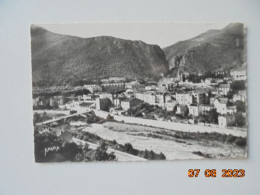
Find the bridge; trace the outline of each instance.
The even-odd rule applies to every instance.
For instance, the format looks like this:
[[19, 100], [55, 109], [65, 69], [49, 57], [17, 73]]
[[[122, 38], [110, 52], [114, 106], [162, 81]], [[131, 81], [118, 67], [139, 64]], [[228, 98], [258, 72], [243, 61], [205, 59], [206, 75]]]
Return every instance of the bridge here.
[[85, 117], [87, 116], [83, 115], [90, 112], [91, 111], [83, 111], [85, 112], [76, 113], [64, 116], [57, 118], [52, 119], [41, 122], [34, 124], [37, 126], [50, 124], [58, 121], [64, 120], [68, 118], [70, 118], [76, 116], [80, 116], [78, 115]]

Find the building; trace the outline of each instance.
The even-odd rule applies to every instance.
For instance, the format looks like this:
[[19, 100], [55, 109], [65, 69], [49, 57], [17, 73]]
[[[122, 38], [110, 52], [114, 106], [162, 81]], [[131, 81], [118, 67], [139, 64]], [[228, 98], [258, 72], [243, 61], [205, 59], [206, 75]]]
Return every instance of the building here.
[[84, 85], [84, 88], [90, 91], [92, 94], [96, 92], [101, 92], [102, 90], [102, 89], [99, 85], [93, 84], [91, 85]]
[[239, 68], [231, 70], [230, 75], [232, 76], [233, 80], [246, 80], [246, 69], [241, 67], [242, 68]]
[[38, 98], [34, 98], [33, 101], [33, 107], [37, 107], [39, 105], [40, 97], [36, 97]]
[[213, 79], [211, 78], [205, 78], [204, 82], [208, 85], [210, 85]]
[[95, 95], [91, 94], [85, 95], [84, 93], [83, 95], [79, 97], [80, 102], [81, 101], [85, 101], [94, 100], [95, 99]]
[[173, 111], [175, 106], [177, 105], [177, 101], [170, 99], [172, 100], [168, 100], [165, 104], [165, 107], [167, 111]]
[[125, 88], [128, 89], [132, 89], [137, 87], [141, 85], [140, 84], [138, 81], [132, 81], [128, 83], [125, 83]]
[[168, 93], [160, 93], [156, 94], [156, 105], [161, 106], [159, 107], [165, 108], [166, 106], [166, 104], [165, 106], [166, 102], [171, 100], [172, 99], [170, 94]]
[[109, 91], [120, 90], [124, 90], [125, 88], [125, 83], [105, 83], [101, 85], [102, 91]]
[[124, 93], [127, 98], [134, 98], [134, 91], [131, 89], [127, 89], [125, 93]]
[[200, 112], [200, 106], [197, 104], [191, 104], [188, 106], [189, 110], [189, 114], [196, 117], [199, 116]]
[[42, 96], [40, 96], [38, 97], [33, 99], [33, 106], [36, 107], [44, 108], [45, 107], [49, 107], [50, 105], [50, 99]]
[[156, 105], [164, 108], [166, 107], [165, 103], [170, 100], [172, 99], [170, 94], [166, 92], [167, 93], [158, 93], [153, 91], [150, 91], [146, 92], [139, 92], [135, 94], [135, 96], [136, 98], [141, 100], [151, 105]]
[[207, 92], [203, 91], [195, 91], [193, 92], [192, 93], [192, 103], [202, 104], [206, 104], [209, 103], [209, 94]]
[[227, 114], [235, 114], [237, 111], [237, 107], [235, 106], [228, 106], [227, 109]]
[[234, 115], [219, 115], [218, 118], [218, 123], [219, 127], [223, 128], [227, 128], [229, 126], [233, 125], [235, 121], [235, 119]]
[[246, 102], [246, 95], [247, 97], [246, 92], [245, 90], [239, 90], [238, 93], [233, 95], [233, 100], [234, 102], [239, 101]]
[[211, 89], [210, 92], [212, 95], [218, 95], [219, 94], [217, 89]]
[[96, 101], [96, 109], [98, 110], [109, 111], [109, 109], [112, 105], [112, 101], [108, 98], [97, 98]]
[[151, 105], [155, 105], [157, 104], [156, 97], [156, 93], [154, 92], [143, 92], [145, 93], [141, 92], [139, 92], [135, 94], [135, 96], [136, 98], [141, 100], [145, 102], [146, 103], [150, 104]]
[[126, 99], [122, 99], [121, 102], [121, 106], [123, 110], [126, 110], [131, 109], [136, 106], [142, 103], [142, 101], [136, 98], [124, 98]]
[[212, 105], [205, 104], [201, 104], [199, 105], [201, 113], [209, 112], [210, 110], [214, 109], [214, 106]]
[[145, 86], [145, 90], [148, 91], [155, 91], [157, 89], [157, 85], [147, 85], [149, 86]]
[[106, 98], [110, 99], [111, 101], [112, 102], [113, 102], [114, 96], [114, 95], [110, 93], [103, 92], [99, 94], [99, 98], [103, 99]]
[[189, 109], [187, 105], [181, 105], [179, 104], [177, 105], [176, 114], [183, 115], [187, 116], [189, 113]]
[[159, 90], [163, 92], [167, 91], [171, 91], [173, 90], [175, 85], [174, 83], [174, 79], [172, 78], [162, 78], [159, 82], [158, 84], [159, 88]]
[[219, 90], [219, 94], [223, 95], [227, 95], [230, 89], [230, 85], [228, 84], [220, 84], [218, 88]]
[[193, 103], [193, 101], [192, 94], [189, 92], [183, 92], [181, 93], [176, 93], [176, 101], [180, 104], [184, 105], [188, 105], [192, 103]]
[[214, 107], [219, 114], [227, 114], [227, 108], [228, 98], [216, 98], [213, 103]]

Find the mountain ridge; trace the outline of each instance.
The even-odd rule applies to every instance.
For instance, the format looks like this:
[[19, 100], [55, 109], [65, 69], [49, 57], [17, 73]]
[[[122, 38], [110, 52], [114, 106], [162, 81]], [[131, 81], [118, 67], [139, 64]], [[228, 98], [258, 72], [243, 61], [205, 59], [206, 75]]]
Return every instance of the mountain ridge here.
[[80, 80], [88, 80], [99, 79], [116, 76], [123, 76], [129, 78], [141, 78], [148, 77], [155, 78], [161, 76], [161, 74], [167, 74], [168, 70], [168, 64], [163, 51], [158, 45], [153, 45], [147, 44], [142, 41], [138, 41], [126, 40], [109, 36], [101, 36], [88, 38], [84, 38], [67, 35], [62, 35], [51, 32], [41, 27], [31, 26], [31, 32], [32, 66], [33, 84], [37, 86], [41, 86], [64, 85], [71, 84], [75, 81]]
[[245, 66], [245, 34], [244, 25], [239, 23], [232, 23], [219, 30], [210, 30], [203, 33], [193, 38], [183, 41], [181, 41], [167, 47], [163, 48], [166, 58], [169, 63], [169, 68], [172, 73], [176, 75], [177, 71], [180, 70], [185, 71], [191, 73], [204, 73], [208, 71], [222, 71], [243, 66]]

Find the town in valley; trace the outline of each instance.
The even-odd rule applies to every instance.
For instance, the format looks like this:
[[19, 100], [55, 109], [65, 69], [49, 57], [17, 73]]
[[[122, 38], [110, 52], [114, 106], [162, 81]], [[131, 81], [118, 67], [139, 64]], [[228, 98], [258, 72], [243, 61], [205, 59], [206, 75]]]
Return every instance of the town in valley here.
[[[122, 76], [101, 76], [95, 74], [95, 78], [85, 78], [76, 80], [72, 83], [64, 85], [41, 86], [40, 82], [33, 85], [33, 115], [35, 150], [35, 162], [57, 162], [126, 161], [168, 160], [185, 159], [234, 159], [247, 157], [247, 74], [245, 65], [241, 65], [221, 70], [212, 70], [192, 72], [180, 67], [176, 68], [175, 73], [163, 72], [156, 77]], [[239, 40], [235, 39], [233, 44], [239, 46]], [[178, 56], [173, 59], [177, 61]]]
[[[103, 128], [102, 124], [109, 124], [107, 128], [114, 128], [109, 123], [124, 123], [135, 125], [139, 125], [140, 129], [144, 126], [152, 126], [156, 128], [183, 131], [182, 125], [187, 126], [187, 132], [196, 132], [203, 133], [212, 132], [237, 136], [245, 137], [246, 133], [246, 106], [247, 94], [245, 89], [246, 71], [239, 69], [228, 72], [216, 72], [209, 77], [206, 75], [190, 75], [184, 72], [179, 74], [178, 78], [166, 78], [162, 77], [158, 82], [139, 80], [128, 81], [124, 78], [116, 77], [102, 80], [95, 84], [88, 84], [70, 89], [65, 89], [66, 93], [54, 95], [50, 92], [44, 95], [36, 96], [33, 100], [35, 126], [40, 128], [41, 133], [54, 131], [61, 139], [81, 144], [92, 143], [88, 140], [81, 139], [85, 132], [92, 133], [90, 126], [96, 123], [101, 126], [100, 137], [107, 139], [106, 135], [102, 135]], [[189, 78], [198, 78], [198, 82], [189, 80]], [[121, 160], [129, 160], [132, 158], [128, 156]], [[110, 148], [116, 149], [116, 145]], [[147, 147], [148, 150], [154, 147]], [[134, 156], [133, 160], [137, 160]]]

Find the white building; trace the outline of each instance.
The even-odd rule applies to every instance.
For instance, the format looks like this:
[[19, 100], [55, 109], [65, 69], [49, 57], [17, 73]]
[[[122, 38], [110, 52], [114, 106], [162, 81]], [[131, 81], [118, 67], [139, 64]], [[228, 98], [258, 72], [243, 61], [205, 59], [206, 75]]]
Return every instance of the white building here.
[[239, 69], [235, 69], [230, 72], [230, 74], [233, 78], [235, 80], [246, 80], [246, 72], [245, 68], [237, 68]]
[[145, 93], [141, 92], [137, 92], [139, 93], [136, 93], [136, 98], [141, 100], [145, 102], [146, 103], [150, 104], [151, 105], [155, 105], [157, 104], [156, 97], [156, 93], [154, 92], [143, 92]]
[[200, 108], [198, 104], [191, 104], [187, 107], [189, 108], [189, 114], [196, 117], [199, 116], [200, 112]]
[[200, 110], [202, 113], [207, 112], [208, 112], [213, 109], [214, 109], [213, 105], [201, 104], [200, 106], [199, 104]]
[[142, 103], [142, 101], [136, 98], [124, 98], [126, 99], [122, 99], [121, 102], [121, 106], [123, 110], [127, 110], [132, 108]]
[[234, 115], [219, 115], [218, 117], [218, 121], [219, 127], [223, 128], [227, 128], [227, 126], [229, 126], [233, 124], [235, 120], [235, 119]]
[[227, 95], [230, 89], [230, 85], [228, 84], [220, 84], [219, 87], [219, 94], [223, 95]]
[[213, 103], [214, 107], [215, 109], [216, 107], [216, 111], [221, 114], [227, 114], [227, 108], [228, 98], [218, 98], [216, 99], [215, 99]]
[[237, 111], [237, 107], [235, 106], [230, 106], [228, 107], [227, 108], [227, 114], [235, 114]]
[[168, 100], [165, 104], [166, 110], [169, 111], [173, 111], [173, 110], [177, 103], [177, 101], [173, 100]]
[[205, 81], [204, 82], [208, 85], [210, 85], [213, 79], [211, 78], [205, 78]]
[[151, 105], [157, 105], [161, 107], [165, 108], [166, 105], [164, 104], [168, 101], [171, 100], [171, 95], [167, 93], [158, 93], [153, 91], [150, 91], [146, 92], [139, 92], [135, 94], [135, 96], [136, 98], [141, 100]]
[[183, 93], [176, 93], [176, 101], [180, 104], [184, 105], [188, 105], [192, 103], [193, 102], [192, 99], [192, 94], [190, 92], [186, 93], [182, 92]]
[[233, 96], [233, 100], [234, 102], [239, 101], [246, 102], [246, 95], [247, 97], [246, 92], [245, 90], [241, 90], [237, 92], [239, 93], [238, 94], [234, 94]]

